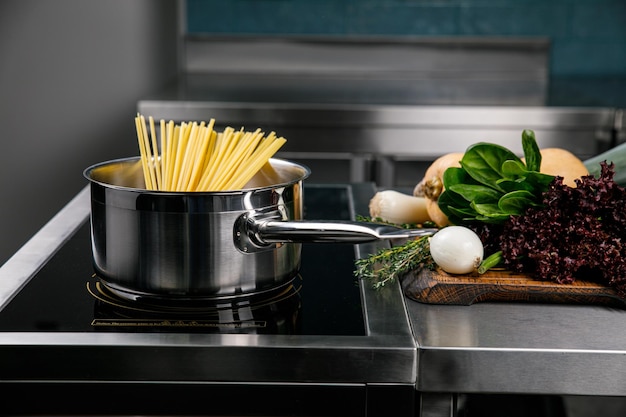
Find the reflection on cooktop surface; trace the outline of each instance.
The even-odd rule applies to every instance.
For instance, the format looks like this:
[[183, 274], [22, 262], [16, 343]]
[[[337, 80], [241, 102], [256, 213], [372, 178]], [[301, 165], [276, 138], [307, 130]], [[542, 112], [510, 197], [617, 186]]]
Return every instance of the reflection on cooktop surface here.
[[87, 290], [94, 298], [94, 318], [91, 325], [96, 329], [104, 331], [152, 331], [158, 328], [169, 331], [191, 332], [247, 333], [270, 334], [299, 334], [299, 317], [301, 302], [299, 293], [302, 288], [302, 280], [299, 276], [287, 284], [262, 294], [233, 298], [226, 300], [205, 300], [193, 302], [170, 302], [166, 300], [155, 301], [150, 299], [130, 300], [120, 297], [99, 280], [88, 281], [86, 285]]

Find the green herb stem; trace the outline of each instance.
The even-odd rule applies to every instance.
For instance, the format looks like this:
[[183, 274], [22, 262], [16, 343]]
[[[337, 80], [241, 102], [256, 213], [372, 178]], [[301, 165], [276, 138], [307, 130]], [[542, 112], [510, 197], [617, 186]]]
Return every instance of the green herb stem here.
[[477, 270], [479, 274], [484, 274], [490, 269], [500, 264], [503, 260], [502, 251], [497, 251], [486, 258], [482, 261]]
[[435, 264], [430, 254], [429, 237], [424, 236], [413, 240], [409, 240], [402, 245], [382, 249], [377, 252], [355, 262], [356, 267], [354, 274], [363, 278], [372, 280], [374, 289], [378, 289], [394, 281], [406, 273], [424, 268], [434, 269]]

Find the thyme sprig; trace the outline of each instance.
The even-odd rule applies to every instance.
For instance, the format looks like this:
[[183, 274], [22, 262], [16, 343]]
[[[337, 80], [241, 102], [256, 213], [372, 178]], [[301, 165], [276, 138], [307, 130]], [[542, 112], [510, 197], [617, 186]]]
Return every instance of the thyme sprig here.
[[[431, 270], [435, 268], [435, 263], [430, 255], [429, 236], [424, 236], [409, 240], [404, 243], [405, 244], [382, 249], [377, 252], [366, 257], [355, 261], [355, 268], [354, 275], [362, 278], [371, 280], [374, 289], [379, 289], [388, 284], [393, 282], [404, 274], [426, 268]], [[372, 221], [372, 219], [361, 217], [360, 220]], [[402, 227], [415, 227], [415, 225], [402, 225]]]
[[382, 219], [383, 218], [365, 216], [357, 214], [355, 219], [358, 221], [376, 223], [391, 225], [397, 227], [408, 229], [420, 228], [422, 227], [429, 228], [433, 228], [437, 227], [435, 223], [431, 221], [425, 222], [422, 224], [416, 224], [410, 223], [398, 224], [389, 222]]

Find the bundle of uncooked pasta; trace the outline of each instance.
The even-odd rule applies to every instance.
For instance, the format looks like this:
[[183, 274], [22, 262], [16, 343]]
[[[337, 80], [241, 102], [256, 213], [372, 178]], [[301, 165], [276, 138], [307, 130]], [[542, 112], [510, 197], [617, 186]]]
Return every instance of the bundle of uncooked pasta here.
[[221, 132], [216, 132], [214, 128], [215, 120], [211, 119], [209, 123], [201, 122], [184, 122], [177, 124], [160, 119], [158, 135], [153, 117], [148, 117], [148, 123], [143, 115], [138, 114], [135, 120], [146, 189], [165, 191], [218, 191], [242, 189], [282, 146], [287, 141], [282, 137], [277, 137], [274, 131], [267, 135], [259, 129], [252, 132], [227, 127]]

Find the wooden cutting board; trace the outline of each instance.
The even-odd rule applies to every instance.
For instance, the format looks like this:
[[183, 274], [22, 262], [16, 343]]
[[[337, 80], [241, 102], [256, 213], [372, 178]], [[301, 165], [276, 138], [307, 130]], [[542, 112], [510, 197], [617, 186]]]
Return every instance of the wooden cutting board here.
[[481, 275], [457, 275], [449, 274], [439, 269], [433, 271], [425, 269], [418, 272], [408, 274], [401, 279], [401, 284], [405, 295], [411, 299], [419, 302], [431, 304], [468, 305], [480, 302], [497, 301], [538, 302], [576, 304], [606, 305], [616, 307], [626, 307], [626, 300], [618, 296], [615, 290], [605, 285], [595, 282], [578, 280], [571, 284], [561, 284], [551, 281], [535, 279], [522, 274], [516, 274], [506, 270], [495, 269]]

